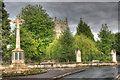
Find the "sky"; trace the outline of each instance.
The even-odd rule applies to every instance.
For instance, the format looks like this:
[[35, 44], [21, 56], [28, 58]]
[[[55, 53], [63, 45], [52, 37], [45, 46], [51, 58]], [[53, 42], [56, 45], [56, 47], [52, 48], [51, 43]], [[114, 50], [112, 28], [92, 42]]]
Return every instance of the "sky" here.
[[[68, 25], [73, 35], [76, 33], [76, 29], [78, 24], [79, 24], [80, 20], [80, 18], [83, 18], [83, 21], [89, 25], [91, 30], [94, 35], [94, 37], [97, 41], [98, 37], [98, 34], [102, 26], [102, 24], [107, 24], [109, 29], [110, 30], [114, 33], [118, 32], [118, 5], [117, 0], [115, 0], [112, 2], [105, 0], [105, 2], [104, 2], [101, 0], [101, 2], [98, 2], [94, 0], [90, 2], [90, 1], [85, 0], [85, 2], [81, 1], [79, 1], [75, 0], [74, 2], [71, 0], [66, 0], [66, 2], [61, 2], [62, 0], [58, 2], [53, 2], [56, 0], [44, 0], [47, 2], [30, 2], [31, 0], [29, 2], [25, 2], [19, 1], [17, 2], [13, 0], [9, 1], [10, 0], [5, 0], [5, 4], [6, 6], [5, 8], [10, 15], [8, 19], [15, 20], [17, 15], [21, 13], [21, 9], [28, 5], [29, 4], [33, 5], [38, 4], [42, 5], [44, 10], [48, 11], [47, 12], [53, 19], [53, 21], [55, 16], [56, 16], [58, 20], [62, 20], [64, 21], [67, 16], [68, 20]], [[15, 27], [15, 25], [11, 23], [12, 31]]]

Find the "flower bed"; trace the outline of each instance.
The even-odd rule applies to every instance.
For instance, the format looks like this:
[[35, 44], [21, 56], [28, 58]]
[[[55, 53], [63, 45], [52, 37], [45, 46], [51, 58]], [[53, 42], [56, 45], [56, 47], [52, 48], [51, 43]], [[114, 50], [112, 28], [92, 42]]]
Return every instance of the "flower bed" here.
[[32, 69], [28, 70], [22, 71], [19, 73], [15, 71], [9, 72], [4, 72], [3, 70], [2, 75], [4, 77], [12, 77], [23, 76], [32, 75], [39, 74], [47, 72], [46, 70], [42, 69]]
[[9, 65], [9, 62], [5, 61], [1, 61], [1, 65]]

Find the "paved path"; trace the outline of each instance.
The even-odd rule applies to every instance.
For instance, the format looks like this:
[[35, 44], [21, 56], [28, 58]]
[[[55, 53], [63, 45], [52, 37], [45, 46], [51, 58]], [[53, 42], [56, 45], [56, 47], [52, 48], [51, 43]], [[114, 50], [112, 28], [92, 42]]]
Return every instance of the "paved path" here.
[[53, 70], [49, 69], [48, 68], [48, 72], [46, 73], [34, 75], [28, 76], [23, 76], [17, 77], [7, 78], [4, 80], [8, 79], [6, 80], [40, 80], [45, 79], [43, 80], [48, 80], [54, 77], [56, 77], [62, 74], [68, 73], [69, 72], [73, 72], [84, 68], [70, 68], [68, 69], [51, 69]]

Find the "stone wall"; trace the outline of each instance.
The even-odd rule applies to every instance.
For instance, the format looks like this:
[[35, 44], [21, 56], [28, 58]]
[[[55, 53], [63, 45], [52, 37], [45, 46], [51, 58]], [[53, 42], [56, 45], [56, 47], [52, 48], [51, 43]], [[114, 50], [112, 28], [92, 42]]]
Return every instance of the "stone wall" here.
[[[120, 63], [108, 62], [98, 62], [100, 63], [93, 62], [95, 63], [91, 62], [85, 63], [81, 62], [79, 63], [53, 63], [43, 64], [35, 65], [37, 64], [33, 65], [27, 64], [25, 65], [29, 67], [27, 68], [69, 68], [82, 67], [90, 67], [99, 66], [97, 67], [102, 66], [113, 66], [120, 65]], [[8, 66], [2, 66], [2, 69], [8, 68]], [[9, 65], [9, 67], [10, 67], [10, 66]]]
[[86, 67], [99, 66], [111, 66], [120, 65], [120, 63], [106, 62], [102, 63], [61, 63], [47, 64], [34, 65], [30, 65], [27, 67], [32, 68], [69, 68], [82, 67]]

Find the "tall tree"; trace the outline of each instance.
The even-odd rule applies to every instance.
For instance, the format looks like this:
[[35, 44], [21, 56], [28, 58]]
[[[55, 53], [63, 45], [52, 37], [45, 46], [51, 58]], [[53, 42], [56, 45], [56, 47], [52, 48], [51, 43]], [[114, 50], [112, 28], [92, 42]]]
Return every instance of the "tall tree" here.
[[77, 33], [75, 34], [80, 35], [81, 33], [85, 35], [89, 38], [93, 40], [94, 40], [94, 36], [91, 31], [89, 26], [84, 22], [83, 23], [82, 18], [80, 18], [80, 23], [78, 25], [77, 29]]
[[9, 40], [8, 42], [11, 32], [9, 31], [11, 30], [10, 23], [10, 19], [8, 19], [9, 15], [5, 9], [4, 10], [5, 6], [3, 2], [2, 3], [2, 49], [4, 53], [2, 54], [3, 60], [9, 59], [8, 58], [9, 55], [7, 53], [7, 45], [9, 44]]
[[58, 58], [60, 62], [64, 62], [75, 61], [75, 54], [73, 48], [73, 43], [74, 39], [69, 29], [69, 28], [64, 31], [62, 36], [60, 37], [58, 41], [61, 46], [58, 51], [59, 51], [58, 54]]
[[105, 54], [105, 55], [110, 56], [110, 52], [113, 47], [113, 43], [115, 43], [115, 38], [114, 33], [113, 35], [109, 29], [108, 30], [107, 24], [102, 24], [102, 27], [98, 35], [98, 36], [100, 39], [100, 41], [97, 41], [97, 46], [99, 50]]
[[39, 39], [40, 37], [40, 39], [49, 38], [49, 39], [53, 37], [54, 33], [53, 31], [54, 29], [54, 22], [53, 22], [51, 17], [46, 13], [46, 10], [43, 10], [42, 6], [40, 5], [29, 5], [24, 8], [22, 8], [21, 17], [21, 18], [25, 20], [24, 27], [28, 27], [26, 28], [33, 33], [34, 33], [34, 34], [33, 38], [35, 39]]
[[115, 42], [114, 47], [115, 45], [114, 49], [115, 48], [117, 53], [120, 54], [120, 32], [116, 32], [118, 33], [115, 33]]
[[63, 36], [60, 37], [59, 41], [61, 45], [61, 49], [59, 50], [61, 50], [60, 61], [64, 61], [63, 60], [67, 62], [68, 60], [68, 62], [71, 61], [75, 61], [75, 54], [73, 48], [73, 43], [74, 39], [69, 29], [70, 28], [66, 29], [63, 33]]
[[56, 61], [56, 59], [61, 62], [69, 62], [73, 61], [71, 62], [75, 61], [75, 53], [73, 49], [73, 43], [74, 39], [69, 29], [65, 29], [67, 30], [63, 31], [63, 35], [62, 36], [61, 35], [59, 39], [55, 39], [50, 45], [47, 49], [47, 58], [51, 59], [55, 59]]

